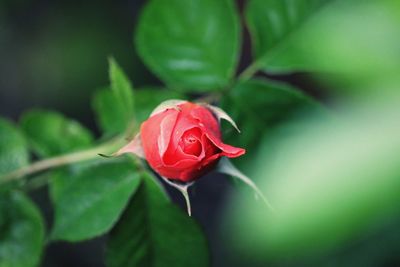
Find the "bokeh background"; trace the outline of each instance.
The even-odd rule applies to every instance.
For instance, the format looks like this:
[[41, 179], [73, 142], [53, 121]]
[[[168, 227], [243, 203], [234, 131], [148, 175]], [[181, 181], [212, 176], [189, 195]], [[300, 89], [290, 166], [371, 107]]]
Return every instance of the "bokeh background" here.
[[[399, 149], [400, 117], [399, 108], [400, 10], [396, 1], [385, 0], [380, 2], [366, 1], [363, 6], [339, 5], [329, 10], [317, 26], [306, 32], [299, 46], [290, 50], [310, 57], [311, 66], [324, 70], [317, 76], [311, 70], [284, 74], [258, 72], [257, 75], [292, 84], [347, 119], [344, 123], [334, 122], [321, 126], [325, 120], [318, 117], [307, 118], [272, 129], [254, 154], [259, 156], [253, 163], [245, 167], [283, 212], [281, 217], [271, 218], [263, 213], [260, 201], [255, 201], [253, 194], [220, 175], [207, 175], [192, 189], [194, 217], [204, 229], [209, 240], [213, 266], [358, 266], [385, 267], [400, 266], [400, 219], [398, 205], [400, 192]], [[134, 0], [83, 2], [39, 0], [0, 0], [0, 115], [17, 121], [24, 110], [35, 108], [55, 109], [80, 122], [98, 134], [90, 102], [93, 92], [108, 84], [108, 56], [114, 56], [133, 82], [135, 88], [161, 85], [160, 81], [148, 70], [136, 53], [133, 44], [133, 36], [140, 10], [146, 1]], [[49, 245], [43, 260], [43, 266], [69, 267], [74, 266], [96, 267], [103, 266], [103, 256], [106, 236], [77, 244], [59, 242]], [[251, 44], [249, 32], [243, 28], [242, 53], [238, 69], [239, 73], [251, 63]], [[49, 226], [53, 216], [46, 189], [34, 193], [33, 197], [43, 210]], [[174, 201], [184, 208], [184, 200], [173, 190], [168, 190]], [[236, 1], [242, 15], [246, 1]], [[343, 70], [343, 75], [331, 75], [330, 70]], [[314, 48], [310, 55], [302, 45]], [[289, 133], [297, 133], [294, 141]], [[331, 23], [339, 17], [341, 22]]]

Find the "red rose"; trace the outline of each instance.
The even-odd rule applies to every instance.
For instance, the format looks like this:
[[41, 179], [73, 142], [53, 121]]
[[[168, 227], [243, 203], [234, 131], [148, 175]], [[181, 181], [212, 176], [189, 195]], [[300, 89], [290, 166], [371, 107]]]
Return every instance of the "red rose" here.
[[[221, 140], [220, 126], [217, 119], [210, 110], [206, 106], [183, 101], [171, 101], [175, 104], [162, 105], [155, 110], [149, 118], [141, 126], [140, 139], [136, 138], [129, 144], [118, 152], [118, 154], [129, 152], [138, 153], [142, 148], [144, 156], [152, 168], [163, 177], [176, 180], [183, 182], [190, 182], [200, 177], [212, 168], [223, 155], [230, 158], [241, 156], [245, 153], [244, 149], [235, 147], [225, 144]], [[212, 108], [218, 112], [218, 108]]]

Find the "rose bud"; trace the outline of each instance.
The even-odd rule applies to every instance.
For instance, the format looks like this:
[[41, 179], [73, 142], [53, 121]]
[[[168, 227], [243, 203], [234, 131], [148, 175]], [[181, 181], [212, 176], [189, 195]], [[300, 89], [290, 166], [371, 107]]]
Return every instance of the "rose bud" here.
[[142, 154], [148, 162], [151, 167], [162, 177], [183, 182], [190, 182], [205, 174], [215, 166], [221, 157], [225, 156], [231, 158], [239, 157], [245, 153], [244, 149], [231, 146], [223, 143], [221, 139], [221, 132], [219, 122], [217, 118], [223, 118], [233, 122], [221, 109], [211, 106], [176, 100], [171, 100], [164, 104], [160, 105], [141, 126], [140, 133], [134, 140], [117, 152], [117, 154], [128, 153]]

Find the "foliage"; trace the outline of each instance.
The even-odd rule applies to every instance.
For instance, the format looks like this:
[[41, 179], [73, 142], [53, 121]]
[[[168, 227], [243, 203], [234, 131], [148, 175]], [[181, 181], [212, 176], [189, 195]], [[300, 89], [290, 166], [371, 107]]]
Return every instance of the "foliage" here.
[[126, 205], [131, 195], [136, 191], [140, 181], [140, 174], [130, 160], [99, 160], [83, 166], [76, 167], [71, 170], [63, 170], [55, 173], [50, 184], [51, 196], [55, 211], [55, 219], [50, 238], [56, 240], [79, 241], [95, 237], [108, 231], [115, 224]]
[[26, 140], [18, 129], [10, 122], [4, 119], [0, 119], [0, 148], [1, 146], [0, 155], [0, 173], [3, 174], [15, 170], [28, 164], [29, 160], [29, 157]]
[[195, 1], [182, 1], [152, 0], [147, 4], [142, 13], [138, 26], [135, 41], [138, 52], [148, 66], [168, 85], [182, 89], [186, 91], [195, 89], [201, 91], [222, 90], [229, 82], [233, 75], [238, 59], [240, 43], [240, 35], [239, 20], [236, 9], [232, 0], [215, 1], [211, 0]]
[[[191, 218], [179, 211], [177, 207], [171, 204], [160, 184], [147, 174], [144, 174], [137, 193], [131, 200], [120, 221], [111, 232], [106, 258], [108, 265], [112, 267], [133, 266], [183, 266], [207, 266], [209, 260], [207, 243], [200, 228]], [[131, 236], [130, 240], [127, 243], [126, 236]]]
[[[399, 196], [399, 87], [400, 5], [394, 1], [328, 0], [250, 0], [245, 3], [244, 23], [240, 23], [239, 10], [234, 0], [199, 0], [185, 1], [149, 0], [142, 10], [134, 36], [136, 50], [148, 69], [162, 81], [162, 86], [133, 87], [128, 75], [113, 57], [109, 59], [109, 83], [96, 92], [91, 103], [101, 138], [97, 140], [92, 132], [80, 123], [56, 111], [36, 109], [25, 112], [16, 125], [0, 117], [0, 267], [37, 267], [47, 243], [59, 241], [78, 242], [102, 235], [108, 235], [105, 262], [108, 267], [131, 266], [208, 266], [211, 258], [206, 238], [200, 226], [172, 203], [154, 174], [137, 157], [101, 158], [98, 154], [111, 155], [139, 130], [140, 125], [160, 102], [170, 99], [188, 99], [209, 102], [218, 105], [232, 117], [242, 131], [242, 135], [230, 134], [231, 127], [223, 132], [231, 144], [247, 148], [247, 156], [235, 162], [260, 185], [277, 213], [272, 213], [246, 195], [236, 196], [230, 204], [233, 208], [226, 218], [235, 239], [230, 244], [241, 249], [238, 255], [249, 254], [257, 261], [269, 263], [281, 260], [288, 266], [313, 266], [306, 258], [318, 266], [324, 266], [318, 260], [355, 239], [385, 219], [397, 216]], [[275, 73], [301, 72], [308, 71], [308, 75], [331, 89], [334, 109], [318, 100], [291, 84], [276, 81]], [[53, 224], [46, 228], [42, 215], [28, 192], [41, 186], [48, 186], [54, 214]], [[252, 61], [243, 72], [237, 74], [244, 27], [249, 30], [253, 49]], [[358, 257], [346, 255], [340, 265], [362, 264]]]
[[[20, 126], [25, 135], [28, 140], [32, 150], [37, 156], [43, 158], [83, 149], [90, 147], [93, 142], [93, 137], [91, 133], [77, 122], [66, 118], [63, 115], [53, 111], [36, 110], [32, 110], [23, 115], [20, 121]], [[60, 142], [60, 136], [62, 136], [62, 142]]]
[[0, 228], [2, 232], [0, 243], [0, 266], [5, 267], [11, 266], [20, 267], [26, 267], [35, 266], [39, 263], [43, 248], [44, 242], [44, 222], [38, 209], [35, 205], [24, 193], [18, 192], [5, 192], [0, 194], [0, 210], [1, 214], [0, 221]]

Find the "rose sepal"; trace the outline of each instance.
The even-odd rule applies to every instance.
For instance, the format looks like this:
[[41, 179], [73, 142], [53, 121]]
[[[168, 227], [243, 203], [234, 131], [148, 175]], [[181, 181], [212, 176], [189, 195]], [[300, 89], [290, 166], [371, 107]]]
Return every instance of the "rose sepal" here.
[[253, 181], [238, 169], [233, 164], [228, 158], [224, 157], [222, 158], [221, 158], [215, 170], [220, 173], [228, 175], [233, 177], [241, 181], [251, 188], [256, 194], [259, 198], [261, 198], [268, 208], [272, 211], [274, 211], [273, 207], [261, 191]]
[[162, 176], [160, 177], [169, 185], [177, 189], [181, 193], [184, 198], [186, 203], [187, 211], [188, 215], [191, 216], [191, 205], [190, 198], [188, 190], [195, 182], [179, 183], [175, 181], [169, 179]]
[[210, 104], [204, 103], [200, 103], [200, 105], [202, 105], [209, 109], [217, 118], [220, 123], [221, 120], [225, 120], [229, 122], [239, 133], [241, 132], [234, 120], [222, 109], [220, 107], [214, 106]]

